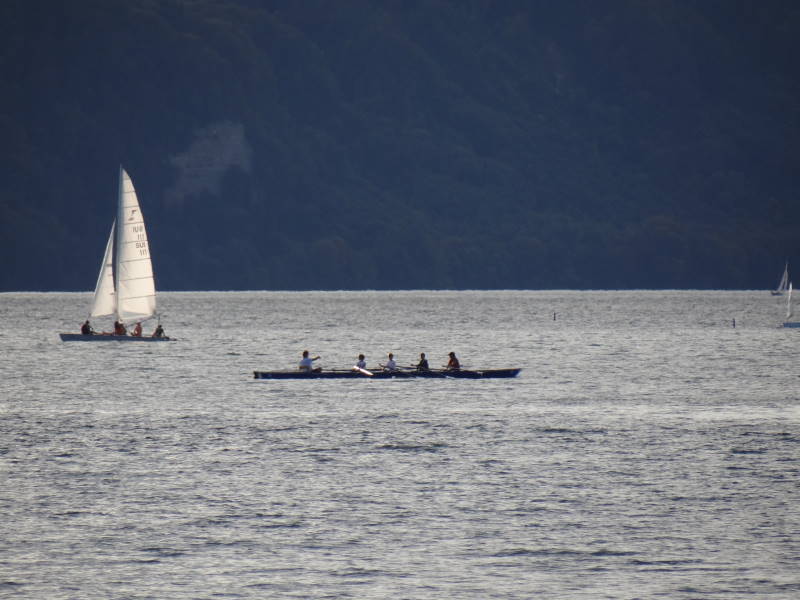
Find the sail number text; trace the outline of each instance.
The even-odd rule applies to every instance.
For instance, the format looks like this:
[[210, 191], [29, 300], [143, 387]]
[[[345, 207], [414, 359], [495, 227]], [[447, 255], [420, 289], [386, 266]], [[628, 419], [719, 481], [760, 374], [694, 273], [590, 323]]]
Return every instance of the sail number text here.
[[148, 249], [146, 235], [145, 230], [143, 225], [139, 224], [131, 226], [131, 231], [136, 235], [135, 248], [139, 250], [140, 256], [148, 256]]

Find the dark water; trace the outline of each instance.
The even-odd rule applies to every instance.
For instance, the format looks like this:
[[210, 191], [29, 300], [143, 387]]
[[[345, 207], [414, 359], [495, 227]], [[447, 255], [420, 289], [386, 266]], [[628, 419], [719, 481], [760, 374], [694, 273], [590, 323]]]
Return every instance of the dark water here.
[[[167, 331], [181, 340], [170, 344], [63, 344], [56, 332], [76, 329], [89, 302], [88, 294], [0, 294], [0, 409], [0, 598], [671, 598], [800, 598], [800, 380], [797, 367], [800, 331], [778, 329], [784, 306], [766, 292], [365, 292], [361, 293], [185, 293], [160, 295]], [[323, 368], [349, 367], [361, 351], [373, 366], [391, 350], [402, 365], [413, 362], [421, 350], [438, 366], [453, 349], [468, 367], [523, 366], [516, 380], [253, 381], [252, 369], [293, 368], [304, 348], [323, 356]]]

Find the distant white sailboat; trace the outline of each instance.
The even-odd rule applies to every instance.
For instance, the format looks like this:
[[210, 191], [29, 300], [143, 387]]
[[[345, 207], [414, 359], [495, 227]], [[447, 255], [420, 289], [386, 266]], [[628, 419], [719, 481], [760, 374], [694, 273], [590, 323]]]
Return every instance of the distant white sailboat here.
[[[137, 324], [157, 316], [155, 285], [148, 241], [143, 217], [132, 181], [127, 173], [121, 167], [116, 218], [112, 225], [97, 281], [89, 318], [114, 315], [117, 322], [123, 325]], [[152, 336], [128, 335], [119, 331], [108, 334], [94, 334], [89, 331], [78, 333], [61, 333], [62, 341], [165, 341], [170, 339], [164, 335], [160, 323]], [[88, 318], [83, 327], [89, 328]]]
[[783, 327], [788, 328], [800, 328], [800, 321], [790, 321], [793, 316], [792, 301], [792, 284], [790, 281], [788, 285], [787, 296], [787, 307], [786, 320], [783, 324]]
[[773, 295], [783, 295], [787, 291], [789, 283], [788, 260], [785, 265], [785, 268], [778, 285], [776, 289], [770, 292]]

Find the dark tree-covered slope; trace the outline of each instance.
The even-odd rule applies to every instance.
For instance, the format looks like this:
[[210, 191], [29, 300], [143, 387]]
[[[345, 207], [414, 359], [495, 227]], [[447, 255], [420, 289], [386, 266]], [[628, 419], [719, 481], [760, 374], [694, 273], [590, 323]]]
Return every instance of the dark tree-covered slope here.
[[786, 258], [800, 266], [800, 96], [797, 58], [800, 5], [793, 1], [489, 0], [366, 1], [362, 0], [82, 0], [78, 2], [7, 0], [0, 5], [0, 232], [6, 249], [0, 267], [0, 290], [85, 290], [93, 286], [114, 209], [119, 164], [133, 177], [147, 221], [159, 289], [625, 288], [764, 288], [774, 284]]

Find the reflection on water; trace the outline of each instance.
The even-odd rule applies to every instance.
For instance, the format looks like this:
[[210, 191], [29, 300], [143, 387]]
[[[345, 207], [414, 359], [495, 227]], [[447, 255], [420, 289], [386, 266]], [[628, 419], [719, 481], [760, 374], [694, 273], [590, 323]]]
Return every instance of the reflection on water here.
[[[0, 459], [3, 472], [0, 589], [10, 597], [49, 598], [169, 597], [504, 598], [554, 597], [789, 598], [800, 594], [795, 572], [800, 550], [796, 481], [800, 472], [800, 417], [796, 360], [800, 332], [778, 329], [783, 303], [764, 292], [508, 292], [170, 293], [159, 295], [167, 333], [180, 341], [163, 344], [63, 344], [56, 333], [78, 328], [89, 294], [1, 294]], [[323, 368], [348, 368], [361, 351], [373, 366], [391, 350], [401, 364], [411, 364], [423, 350], [435, 366], [455, 350], [466, 367], [524, 367], [515, 380], [392, 380], [254, 381], [252, 370], [294, 368], [304, 348], [323, 357]]]

